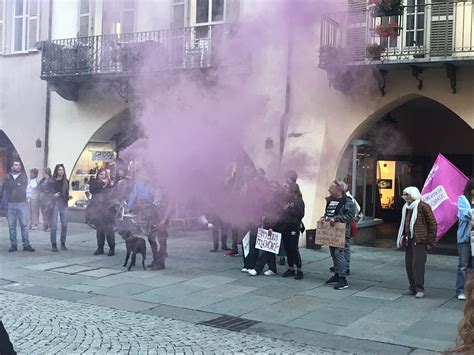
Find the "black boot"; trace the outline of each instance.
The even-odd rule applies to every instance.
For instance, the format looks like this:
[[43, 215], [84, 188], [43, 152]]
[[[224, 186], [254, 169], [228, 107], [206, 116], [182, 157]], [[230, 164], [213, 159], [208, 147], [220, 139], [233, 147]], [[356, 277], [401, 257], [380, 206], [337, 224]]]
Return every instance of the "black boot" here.
[[108, 254], [108, 256], [113, 256], [115, 255], [114, 250], [115, 250], [115, 246], [110, 246]]
[[54, 252], [58, 252], [57, 245], [56, 243], [52, 243], [52, 247], [51, 251]]
[[98, 247], [97, 250], [92, 254], [95, 255], [99, 255], [104, 254], [104, 248], [102, 247]]

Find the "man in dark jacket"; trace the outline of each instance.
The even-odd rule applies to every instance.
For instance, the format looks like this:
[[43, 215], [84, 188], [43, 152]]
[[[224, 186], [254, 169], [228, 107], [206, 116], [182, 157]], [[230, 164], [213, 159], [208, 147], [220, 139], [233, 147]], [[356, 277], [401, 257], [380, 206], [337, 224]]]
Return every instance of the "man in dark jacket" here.
[[9, 252], [13, 252], [17, 251], [17, 236], [16, 221], [19, 220], [21, 231], [23, 246], [23, 251], [34, 252], [35, 250], [30, 245], [28, 233], [28, 221], [26, 195], [26, 191], [28, 183], [28, 179], [26, 175], [22, 170], [22, 163], [18, 160], [13, 160], [12, 164], [11, 173], [6, 175], [3, 184], [3, 194], [7, 194], [8, 207], [7, 208], [7, 218], [9, 226], [9, 233], [11, 245]]
[[[321, 220], [330, 222], [333, 226], [336, 222], [346, 224], [346, 232], [345, 237], [347, 246], [351, 236], [351, 224], [355, 214], [355, 207], [352, 199], [345, 194], [345, 187], [343, 183], [339, 181], [333, 181], [329, 188], [330, 196], [326, 199], [327, 201], [325, 213]], [[330, 247], [330, 250], [333, 261], [335, 275], [326, 281], [326, 284], [330, 284], [335, 283], [334, 289], [341, 290], [349, 287], [346, 278], [348, 266], [345, 256], [345, 248], [340, 248]]]

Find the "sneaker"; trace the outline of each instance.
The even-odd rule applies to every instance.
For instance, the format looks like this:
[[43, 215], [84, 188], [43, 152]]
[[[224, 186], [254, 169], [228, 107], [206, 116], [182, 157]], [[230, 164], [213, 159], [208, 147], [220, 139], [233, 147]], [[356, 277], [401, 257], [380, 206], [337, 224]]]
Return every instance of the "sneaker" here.
[[67, 248], [65, 244], [66, 243], [61, 243], [60, 249], [64, 251], [68, 250], [67, 249]]
[[94, 251], [93, 255], [100, 255], [104, 254], [104, 249], [102, 248], [97, 248], [95, 252]]
[[335, 266], [331, 267], [328, 269], [332, 272], [335, 272], [335, 267], [333, 267]]
[[13, 252], [17, 251], [17, 246], [15, 245], [13, 245], [9, 248], [8, 252]]
[[57, 246], [54, 242], [52, 245], [51, 251], [54, 252], [59, 252], [58, 248], [57, 250]]
[[35, 252], [35, 249], [30, 246], [32, 245], [27, 245], [29, 246], [23, 247], [23, 251], [31, 252]]
[[289, 269], [284, 273], [283, 272], [282, 277], [294, 277], [296, 274], [295, 270], [291, 270]]
[[285, 257], [280, 257], [280, 259], [279, 264], [283, 266], [283, 264], [284, 266], [286, 262], [285, 261]]
[[231, 251], [228, 251], [223, 255], [228, 256], [237, 256], [239, 255], [238, 251], [234, 250], [229, 250]]
[[416, 293], [415, 298], [420, 299], [425, 297], [425, 293], [421, 291], [420, 291]]
[[295, 280], [299, 280], [303, 279], [303, 272], [300, 270], [296, 272]]
[[410, 289], [407, 290], [401, 293], [403, 294], [401, 295], [410, 296], [416, 295], [416, 292], [414, 290]]
[[209, 250], [209, 252], [213, 253], [218, 251], [218, 249], [213, 249]]
[[462, 293], [458, 295], [457, 298], [459, 300], [466, 300], [466, 297], [464, 293]]
[[264, 275], [267, 276], [271, 276], [277, 274], [271, 270], [268, 270], [264, 272]]
[[108, 254], [108, 256], [114, 256], [115, 255], [114, 250], [114, 248], [110, 248]]
[[253, 269], [249, 270], [248, 269], [248, 274], [252, 276], [257, 276], [257, 271]]
[[340, 290], [348, 288], [349, 286], [345, 278], [340, 278], [339, 280], [334, 287], [335, 290]]
[[248, 273], [249, 270], [248, 269], [244, 267], [244, 268], [241, 269], [241, 272], [246, 273]]
[[339, 276], [336, 274], [334, 275], [329, 279], [324, 283], [327, 284], [338, 283], [339, 281]]

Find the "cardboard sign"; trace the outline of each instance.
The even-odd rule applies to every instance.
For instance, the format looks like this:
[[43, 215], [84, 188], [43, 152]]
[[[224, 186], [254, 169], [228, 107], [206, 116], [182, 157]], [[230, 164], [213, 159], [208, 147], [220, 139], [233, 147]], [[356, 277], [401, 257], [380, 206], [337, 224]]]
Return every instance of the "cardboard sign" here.
[[242, 244], [244, 253], [244, 257], [247, 257], [249, 253], [250, 249], [250, 231], [248, 231], [244, 238], [243, 237]]
[[255, 248], [258, 249], [276, 254], [278, 254], [280, 248], [281, 240], [281, 233], [274, 232], [270, 232], [260, 227], [258, 230]]
[[318, 221], [317, 224], [316, 236], [315, 243], [319, 245], [324, 245], [339, 248], [345, 248], [346, 223], [336, 223], [335, 226], [331, 226], [329, 222], [324, 222]]

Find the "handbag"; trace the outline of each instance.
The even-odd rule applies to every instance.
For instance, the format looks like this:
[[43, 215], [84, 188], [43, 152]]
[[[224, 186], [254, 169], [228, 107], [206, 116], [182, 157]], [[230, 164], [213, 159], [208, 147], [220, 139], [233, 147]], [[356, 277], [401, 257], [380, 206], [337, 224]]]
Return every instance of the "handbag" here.
[[357, 226], [357, 222], [354, 220], [352, 220], [351, 225], [351, 238], [355, 237], [357, 234], [358, 230]]

